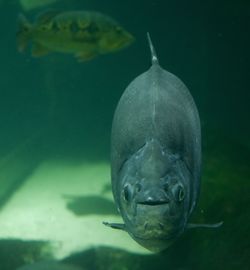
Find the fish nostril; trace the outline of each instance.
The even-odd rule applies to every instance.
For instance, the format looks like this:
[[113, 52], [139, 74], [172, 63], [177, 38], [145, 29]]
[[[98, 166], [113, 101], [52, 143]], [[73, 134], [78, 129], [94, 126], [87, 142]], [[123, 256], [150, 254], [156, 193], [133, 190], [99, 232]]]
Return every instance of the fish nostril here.
[[137, 193], [141, 191], [142, 187], [141, 184], [137, 183], [136, 182], [135, 189], [135, 190]]
[[163, 186], [163, 190], [166, 192], [170, 191], [169, 190], [169, 184], [167, 183], [166, 182]]
[[163, 199], [166, 203], [170, 203], [170, 199], [169, 196], [165, 195], [164, 199]]

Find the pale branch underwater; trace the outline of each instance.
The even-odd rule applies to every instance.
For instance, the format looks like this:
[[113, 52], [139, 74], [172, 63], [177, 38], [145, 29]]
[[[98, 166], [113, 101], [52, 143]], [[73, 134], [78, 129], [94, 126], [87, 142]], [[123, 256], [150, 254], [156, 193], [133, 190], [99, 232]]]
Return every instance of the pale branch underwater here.
[[19, 14], [19, 29], [17, 33], [17, 45], [20, 52], [24, 51], [30, 42], [32, 43], [31, 56], [37, 57], [45, 55], [51, 52], [57, 52], [73, 54], [80, 62], [92, 59], [100, 55], [115, 52], [124, 48], [131, 44], [134, 40], [133, 35], [128, 32], [113, 19], [108, 16], [98, 12], [90, 11], [71, 11], [65, 12], [49, 11], [39, 15], [33, 25], [29, 22], [23, 14]]

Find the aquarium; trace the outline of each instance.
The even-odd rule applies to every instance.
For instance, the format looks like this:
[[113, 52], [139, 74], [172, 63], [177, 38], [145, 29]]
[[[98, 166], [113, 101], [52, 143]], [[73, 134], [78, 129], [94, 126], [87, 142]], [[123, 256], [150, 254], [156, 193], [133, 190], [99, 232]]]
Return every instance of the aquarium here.
[[250, 263], [250, 147], [248, 66], [249, 58], [249, 1], [198, 2], [152, 0], [148, 1], [0, 0], [1, 51], [0, 107], [0, 270], [126, 270], [168, 269], [177, 270], [235, 269], [248, 270]]

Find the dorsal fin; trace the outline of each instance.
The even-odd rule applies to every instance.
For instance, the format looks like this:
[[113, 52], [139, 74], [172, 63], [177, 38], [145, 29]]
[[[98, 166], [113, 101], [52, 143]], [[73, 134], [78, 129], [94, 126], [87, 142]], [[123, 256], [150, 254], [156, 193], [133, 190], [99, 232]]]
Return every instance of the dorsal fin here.
[[150, 35], [147, 31], [147, 36], [148, 40], [151, 53], [151, 57], [152, 65], [155, 64], [159, 64], [159, 63], [154, 47], [150, 37]]
[[61, 13], [60, 11], [56, 10], [49, 10], [45, 12], [38, 15], [37, 18], [37, 24], [45, 24], [52, 20], [54, 17]]

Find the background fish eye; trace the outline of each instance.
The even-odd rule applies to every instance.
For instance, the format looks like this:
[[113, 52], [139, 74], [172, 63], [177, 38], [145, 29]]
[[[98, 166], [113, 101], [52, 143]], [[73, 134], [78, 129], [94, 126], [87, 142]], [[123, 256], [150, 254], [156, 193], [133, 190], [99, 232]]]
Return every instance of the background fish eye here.
[[46, 31], [50, 28], [49, 25], [43, 25], [39, 28], [41, 29], [39, 30]]
[[116, 25], [115, 30], [117, 33], [121, 33], [122, 32], [122, 28], [118, 26], [117, 27]]
[[41, 28], [40, 28], [42, 31], [46, 31], [47, 29], [47, 27], [45, 26], [41, 26]]
[[27, 27], [23, 27], [23, 31], [26, 32], [30, 31], [29, 30], [29, 28]]

